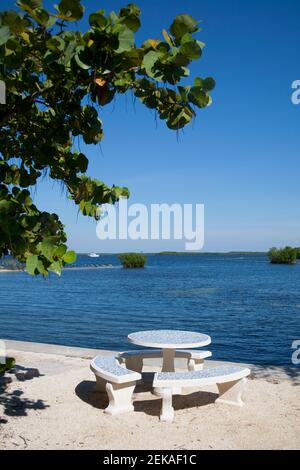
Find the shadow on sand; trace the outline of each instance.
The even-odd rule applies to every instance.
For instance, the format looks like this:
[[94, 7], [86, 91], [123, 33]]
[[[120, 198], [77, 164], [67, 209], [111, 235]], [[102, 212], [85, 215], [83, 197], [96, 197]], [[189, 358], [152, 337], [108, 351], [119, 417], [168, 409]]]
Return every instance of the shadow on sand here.
[[108, 401], [107, 394], [95, 391], [95, 381], [84, 380], [77, 385], [75, 389], [75, 392], [78, 397], [79, 398], [86, 403], [95, 408], [104, 410], [108, 405]]
[[42, 399], [32, 400], [24, 396], [24, 391], [18, 388], [18, 382], [13, 380], [16, 371], [31, 371], [23, 367], [18, 367], [16, 370], [12, 369], [9, 374], [1, 375], [0, 378], [0, 404], [2, 408], [2, 417], [0, 414], [0, 424], [4, 424], [8, 421], [4, 416], [18, 417], [27, 416], [29, 410], [42, 410], [48, 407]]
[[300, 367], [295, 367], [264, 365], [254, 365], [252, 371], [252, 378], [264, 379], [272, 383], [279, 383], [285, 380], [290, 382], [294, 386], [300, 385]]
[[[143, 399], [143, 394], [151, 391], [152, 384], [147, 381], [138, 384], [134, 392], [134, 401], [133, 403], [135, 412], [140, 412], [154, 416], [159, 416], [161, 405], [161, 399], [152, 394], [153, 399]], [[78, 384], [75, 390], [76, 395], [84, 402], [95, 408], [104, 410], [108, 405], [108, 399], [106, 393], [95, 391], [95, 382], [84, 380]], [[217, 394], [208, 392], [199, 391], [186, 395], [177, 395], [173, 396], [173, 406], [175, 410], [179, 410], [184, 409], [205, 406], [214, 403], [218, 396]]]

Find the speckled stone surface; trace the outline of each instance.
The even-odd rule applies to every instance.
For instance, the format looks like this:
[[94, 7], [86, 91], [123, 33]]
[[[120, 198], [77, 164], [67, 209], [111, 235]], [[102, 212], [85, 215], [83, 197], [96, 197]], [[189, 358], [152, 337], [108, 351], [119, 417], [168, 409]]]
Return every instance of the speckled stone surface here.
[[113, 374], [117, 376], [122, 376], [127, 375], [135, 373], [119, 365], [114, 357], [97, 356], [93, 361], [94, 366], [97, 368], [101, 369], [111, 374]]
[[219, 376], [230, 375], [239, 372], [243, 370], [243, 368], [236, 366], [219, 366], [221, 367], [210, 368], [203, 370], [199, 371], [185, 372], [167, 372], [157, 373], [155, 377], [156, 382], [157, 381], [188, 380], [192, 380], [206, 378], [213, 378]]
[[150, 330], [148, 331], [144, 331], [132, 333], [128, 336], [129, 340], [133, 342], [136, 341], [140, 342], [162, 344], [160, 345], [171, 344], [177, 345], [190, 343], [191, 344], [195, 343], [196, 344], [210, 340], [209, 336], [199, 333], [187, 331], [175, 330]]

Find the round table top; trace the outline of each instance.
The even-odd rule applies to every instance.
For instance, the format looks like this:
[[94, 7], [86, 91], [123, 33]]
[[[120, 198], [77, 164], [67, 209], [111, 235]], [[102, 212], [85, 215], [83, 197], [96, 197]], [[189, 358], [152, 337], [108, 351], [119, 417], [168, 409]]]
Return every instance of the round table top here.
[[193, 348], [205, 346], [211, 343], [211, 338], [207, 335], [190, 331], [170, 330], [151, 330], [147, 331], [142, 331], [129, 334], [128, 337], [129, 342], [138, 345], [147, 347], [171, 349], [184, 348]]

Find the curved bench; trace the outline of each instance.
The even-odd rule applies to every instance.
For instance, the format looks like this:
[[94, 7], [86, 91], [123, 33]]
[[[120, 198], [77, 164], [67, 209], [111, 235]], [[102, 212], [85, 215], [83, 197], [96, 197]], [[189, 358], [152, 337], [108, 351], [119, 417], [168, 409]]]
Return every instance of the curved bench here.
[[[163, 354], [162, 349], [146, 349], [142, 350], [138, 350], [126, 351], [119, 354], [119, 358], [121, 362], [126, 364], [126, 367], [137, 372], [142, 372], [143, 364], [143, 360], [149, 358], [162, 358]], [[198, 350], [176, 350], [175, 355], [176, 358], [183, 358], [187, 359], [187, 366], [189, 371], [202, 370], [204, 363], [204, 359], [212, 356], [212, 353], [210, 351]]]
[[162, 398], [162, 405], [160, 417], [161, 421], [172, 422], [174, 418], [174, 409], [172, 405], [172, 395], [176, 394], [176, 390], [181, 390], [181, 387], [192, 387], [197, 386], [201, 387], [213, 384], [217, 385], [219, 392], [219, 397], [215, 402], [230, 404], [239, 406], [243, 406], [242, 395], [247, 381], [246, 377], [250, 375], [250, 369], [236, 366], [218, 366], [220, 367], [210, 368], [201, 371], [187, 372], [164, 372], [155, 374], [153, 383], [154, 389], [154, 393]]
[[102, 392], [106, 391], [109, 399], [109, 405], [104, 411], [110, 415], [114, 415], [133, 410], [132, 397], [136, 382], [142, 378], [140, 374], [121, 366], [117, 358], [109, 356], [97, 356], [91, 361], [90, 368], [94, 372], [96, 379], [96, 385], [95, 389]]

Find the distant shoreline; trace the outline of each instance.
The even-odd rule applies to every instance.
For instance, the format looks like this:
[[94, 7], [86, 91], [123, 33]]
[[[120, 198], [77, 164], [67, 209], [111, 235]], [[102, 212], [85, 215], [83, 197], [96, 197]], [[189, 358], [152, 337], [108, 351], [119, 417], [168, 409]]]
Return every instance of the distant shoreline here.
[[164, 252], [154, 253], [154, 255], [158, 255], [177, 256], [228, 256], [267, 256], [267, 252], [234, 252], [236, 251], [230, 252], [169, 252], [168, 251]]
[[[61, 268], [65, 271], [72, 270], [89, 270], [104, 269], [119, 268], [122, 266], [106, 265], [100, 265], [98, 266], [73, 266], [65, 267]], [[25, 269], [8, 269], [4, 268], [6, 269], [0, 269], [0, 273], [3, 272], [3, 273], [22, 272], [26, 272]]]
[[[164, 251], [160, 252], [140, 252], [147, 256], [159, 256], [163, 255], [172, 256], [172, 255], [177, 256], [213, 256], [237, 256], [235, 255], [242, 256], [267, 256], [267, 252], [242, 251], [217, 252], [194, 252], [186, 251], [188, 252], [172, 251]], [[100, 257], [111, 256], [118, 256], [122, 253], [101, 253]], [[84, 253], [78, 252], [77, 255], [82, 256], [88, 256], [88, 253]], [[123, 252], [126, 253], [128, 252]]]
[[[242, 252], [237, 251], [225, 252], [191, 252], [163, 251], [165, 252], [149, 253], [142, 253], [146, 256], [201, 256], [224, 256], [228, 257], [233, 256], [243, 256], [247, 257], [256, 256], [266, 257], [268, 253], [264, 252]], [[103, 265], [98, 265], [70, 266], [65, 266], [62, 270], [80, 270], [103, 269], [122, 267], [118, 266], [102, 264]], [[1, 268], [0, 266], [0, 273], [25, 272], [25, 269], [17, 269]], [[100, 257], [116, 256], [116, 257], [120, 255], [120, 253], [101, 253]], [[88, 253], [77, 253], [78, 256], [88, 256]]]
[[24, 272], [24, 270], [22, 269], [11, 269], [3, 268], [5, 269], [0, 269], [0, 273], [2, 272], [6, 273], [17, 272]]
[[[267, 253], [260, 251], [230, 251], [222, 253], [223, 252], [203, 252], [169, 251], [163, 251], [156, 253], [142, 253], [146, 256], [224, 256], [228, 257], [232, 256], [260, 256], [262, 257], [267, 256]], [[116, 268], [121, 266], [115, 266], [111, 264], [100, 264], [95, 266], [96, 265], [74, 266], [66, 266], [62, 269], [65, 271], [70, 270], [98, 269]], [[25, 272], [25, 269], [17, 269], [1, 268], [0, 266], [0, 273], [16, 273]], [[120, 253], [102, 253], [100, 257], [114, 256], [118, 257]], [[88, 253], [77, 253], [78, 256], [88, 256]]]

